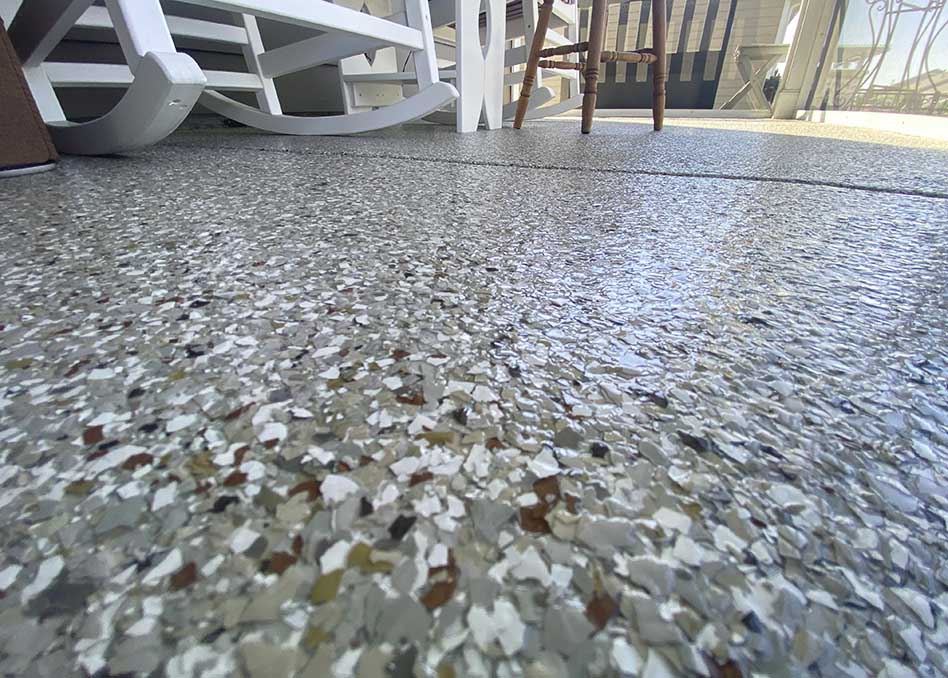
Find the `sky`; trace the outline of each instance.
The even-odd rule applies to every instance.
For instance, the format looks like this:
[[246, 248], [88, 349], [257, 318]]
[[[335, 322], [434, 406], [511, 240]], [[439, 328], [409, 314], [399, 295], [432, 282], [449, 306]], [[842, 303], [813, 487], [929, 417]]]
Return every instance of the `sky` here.
[[[922, 18], [922, 12], [912, 12], [901, 15], [898, 20], [897, 28], [876, 83], [882, 85], [898, 82], [903, 78], [903, 71], [916, 36], [916, 31]], [[840, 43], [841, 46], [869, 45], [872, 41], [869, 19], [870, 10], [874, 13], [877, 28], [881, 22], [883, 14], [871, 8], [865, 0], [850, 0], [843, 26]], [[948, 28], [944, 28], [938, 36], [928, 59], [929, 70], [943, 69], [948, 70]], [[921, 45], [912, 58], [912, 66], [910, 76], [917, 74], [921, 56]], [[943, 0], [937, 25], [943, 26], [948, 20], [948, 11]], [[911, 3], [920, 7], [926, 0], [915, 0]]]

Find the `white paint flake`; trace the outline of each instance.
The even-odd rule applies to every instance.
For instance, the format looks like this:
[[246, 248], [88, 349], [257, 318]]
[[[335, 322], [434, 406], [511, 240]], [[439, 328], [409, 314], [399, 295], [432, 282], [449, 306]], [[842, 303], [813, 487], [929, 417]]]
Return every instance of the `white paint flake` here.
[[169, 553], [163, 560], [145, 575], [142, 580], [143, 584], [149, 585], [157, 583], [180, 569], [183, 564], [183, 558], [180, 550], [176, 548]]
[[515, 578], [523, 580], [531, 579], [536, 581], [545, 587], [550, 585], [551, 581], [551, 575], [544, 560], [535, 547], [531, 546], [522, 553], [514, 552], [509, 558], [513, 562], [509, 571]]
[[559, 473], [559, 466], [551, 450], [545, 448], [541, 453], [530, 460], [527, 465], [530, 471], [535, 474], [538, 478], [545, 478]]
[[488, 402], [494, 402], [498, 400], [498, 396], [488, 387], [479, 383], [471, 392], [471, 396], [474, 401], [483, 403]]
[[253, 545], [260, 536], [258, 533], [248, 528], [241, 526], [236, 529], [231, 535], [229, 541], [229, 545], [232, 551], [237, 554], [243, 553]]
[[263, 443], [266, 443], [270, 441], [282, 441], [287, 437], [288, 433], [287, 427], [282, 422], [269, 422], [264, 425], [257, 438]]
[[17, 577], [23, 568], [19, 565], [10, 565], [2, 570], [0, 573], [0, 590], [6, 590], [16, 581]]
[[637, 650], [625, 640], [621, 638], [617, 638], [613, 644], [611, 655], [614, 663], [616, 667], [621, 673], [626, 674], [638, 675], [643, 666], [643, 661]]
[[417, 457], [404, 457], [390, 465], [389, 468], [396, 476], [408, 476], [416, 472], [420, 466], [421, 460]]
[[177, 483], [171, 483], [158, 489], [155, 494], [152, 502], [151, 509], [153, 511], [157, 511], [173, 503], [175, 499], [177, 490]]
[[353, 494], [359, 491], [360, 486], [348, 478], [341, 475], [330, 474], [321, 482], [320, 489], [323, 498], [329, 505], [340, 503]]
[[39, 566], [34, 580], [23, 589], [21, 599], [24, 604], [46, 589], [59, 575], [62, 571], [65, 563], [62, 557], [58, 556], [54, 556], [43, 561]]
[[193, 414], [186, 414], [176, 416], [167, 422], [166, 427], [166, 433], [174, 433], [185, 429], [191, 426], [197, 422], [197, 416]]
[[339, 541], [329, 547], [326, 551], [320, 558], [320, 568], [321, 572], [326, 573], [341, 569], [345, 567], [348, 554], [352, 546], [351, 542], [345, 541]]

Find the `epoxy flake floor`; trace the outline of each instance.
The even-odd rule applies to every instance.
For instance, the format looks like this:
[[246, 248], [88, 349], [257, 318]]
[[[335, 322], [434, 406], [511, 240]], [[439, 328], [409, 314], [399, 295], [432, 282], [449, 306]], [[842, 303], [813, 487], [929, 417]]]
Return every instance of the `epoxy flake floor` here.
[[8, 676], [326, 677], [435, 676], [932, 676], [948, 674], [948, 155], [940, 151], [722, 130], [601, 123], [588, 139], [560, 122], [468, 136], [422, 126], [350, 139], [288, 139], [234, 131], [185, 132], [130, 158], [66, 159], [55, 173], [0, 182], [0, 672]]

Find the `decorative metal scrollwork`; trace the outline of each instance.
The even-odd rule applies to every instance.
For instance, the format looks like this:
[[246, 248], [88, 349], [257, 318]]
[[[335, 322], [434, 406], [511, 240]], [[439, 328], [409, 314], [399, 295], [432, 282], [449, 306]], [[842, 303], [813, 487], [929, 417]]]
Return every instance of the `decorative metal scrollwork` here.
[[[948, 42], [948, 16], [946, 0], [932, 0], [925, 2], [906, 0], [865, 0], [871, 40], [868, 45], [854, 46], [840, 45], [826, 63], [835, 61], [824, 105], [839, 110], [869, 110], [948, 115], [948, 64], [939, 67], [932, 63], [934, 47], [942, 41]], [[886, 84], [878, 83], [885, 66], [891, 78], [891, 64], [897, 58], [902, 64], [901, 76]], [[911, 44], [904, 44], [904, 34], [897, 49], [894, 41], [900, 29], [904, 32], [907, 24], [917, 22]], [[851, 5], [847, 11], [856, 11], [857, 6]]]

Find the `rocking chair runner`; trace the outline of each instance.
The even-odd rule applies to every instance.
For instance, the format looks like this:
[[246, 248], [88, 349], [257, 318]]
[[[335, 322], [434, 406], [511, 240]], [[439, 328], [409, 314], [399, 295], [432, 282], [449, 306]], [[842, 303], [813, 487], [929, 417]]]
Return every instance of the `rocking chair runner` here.
[[[584, 76], [584, 92], [582, 112], [582, 134], [588, 134], [591, 130], [598, 92], [599, 64], [609, 62], [647, 63], [653, 65], [652, 76], [653, 87], [652, 96], [653, 124], [655, 131], [661, 130], [663, 126], [665, 105], [665, 84], [667, 77], [667, 59], [666, 52], [667, 18], [665, 0], [652, 0], [653, 48], [626, 52], [603, 51], [607, 21], [607, 0], [593, 0], [588, 41], [544, 49], [544, 38], [553, 8], [554, 0], [543, 0], [536, 32], [533, 40], [518, 104], [514, 125], [514, 129], [520, 129], [527, 112], [536, 75], [537, 68], [575, 70], [582, 72]], [[586, 65], [570, 62], [549, 60], [544, 57], [586, 52]]]

